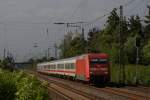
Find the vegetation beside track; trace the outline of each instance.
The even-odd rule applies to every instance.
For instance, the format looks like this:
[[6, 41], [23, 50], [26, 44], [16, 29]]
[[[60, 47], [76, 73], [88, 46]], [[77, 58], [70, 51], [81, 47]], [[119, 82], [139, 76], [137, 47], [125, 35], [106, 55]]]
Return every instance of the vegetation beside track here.
[[4, 70], [0, 69], [0, 100], [48, 100], [50, 99], [48, 95], [48, 92], [37, 79], [35, 76], [26, 74], [22, 71], [15, 71], [11, 72], [7, 70]]
[[[82, 33], [70, 32], [66, 34], [63, 40], [60, 45], [61, 54], [61, 58], [67, 58], [76, 56], [87, 53], [105, 53], [109, 54], [110, 59], [110, 63], [114, 66], [111, 66], [111, 76], [112, 80], [111, 81], [115, 83], [119, 83], [131, 85], [138, 85], [136, 84], [145, 85], [150, 85], [150, 5], [147, 5], [147, 9], [148, 11], [144, 18], [146, 19], [142, 20], [141, 21], [141, 17], [138, 15], [132, 15], [129, 17], [123, 16], [123, 18], [121, 18], [117, 8], [114, 8], [111, 12], [107, 18], [105, 23], [105, 27], [94, 27], [88, 31], [87, 38], [87, 39], [84, 38], [84, 34]], [[135, 67], [138, 62], [137, 78], [135, 77], [136, 75], [136, 67]]]
[[[142, 85], [146, 86], [150, 86], [150, 66], [139, 65], [137, 66], [138, 70], [138, 74], [137, 78], [138, 80], [138, 84]], [[125, 84], [130, 85], [135, 85], [137, 84], [136, 81], [136, 77], [135, 79], [136, 73], [136, 65], [126, 65], [125, 68]], [[119, 74], [120, 76], [119, 72], [120, 74], [119, 66], [117, 65], [112, 65], [111, 68], [111, 81], [115, 83], [119, 83]]]

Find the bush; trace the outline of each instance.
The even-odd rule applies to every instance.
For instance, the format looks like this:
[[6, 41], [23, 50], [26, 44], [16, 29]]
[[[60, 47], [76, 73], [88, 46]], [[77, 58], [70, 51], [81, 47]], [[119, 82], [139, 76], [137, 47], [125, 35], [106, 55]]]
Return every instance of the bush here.
[[15, 98], [15, 93], [17, 92], [17, 88], [16, 88], [14, 80], [11, 78], [13, 78], [11, 74], [9, 73], [2, 73], [1, 71], [0, 76], [0, 100], [14, 100]]
[[142, 61], [143, 59], [143, 64], [148, 65], [150, 61], [150, 40], [147, 45], [144, 46], [142, 50], [143, 54], [143, 58]]
[[36, 78], [35, 76], [31, 75], [30, 76], [22, 72], [15, 72], [1, 71], [0, 76], [0, 100], [49, 100], [48, 93], [46, 90]]
[[[142, 85], [146, 86], [150, 86], [150, 66], [148, 66], [138, 65], [138, 76], [139, 84]], [[136, 85], [135, 77], [136, 73], [136, 66], [134, 65], [126, 65], [125, 68], [125, 77], [126, 75], [125, 80], [125, 84], [130, 85]], [[119, 81], [119, 67], [118, 65], [115, 65], [111, 66], [111, 81], [115, 83], [118, 83]]]

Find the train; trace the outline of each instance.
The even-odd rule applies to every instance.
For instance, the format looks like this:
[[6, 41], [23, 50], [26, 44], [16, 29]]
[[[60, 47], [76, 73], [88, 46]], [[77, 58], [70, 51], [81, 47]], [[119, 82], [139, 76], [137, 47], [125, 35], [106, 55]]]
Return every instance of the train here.
[[70, 77], [75, 80], [78, 80], [86, 82], [109, 82], [110, 80], [110, 67], [109, 58], [108, 54], [104, 53], [88, 53], [90, 54], [85, 54], [78, 56], [70, 58], [63, 59], [47, 62], [37, 64], [37, 72], [49, 75], [65, 76]]

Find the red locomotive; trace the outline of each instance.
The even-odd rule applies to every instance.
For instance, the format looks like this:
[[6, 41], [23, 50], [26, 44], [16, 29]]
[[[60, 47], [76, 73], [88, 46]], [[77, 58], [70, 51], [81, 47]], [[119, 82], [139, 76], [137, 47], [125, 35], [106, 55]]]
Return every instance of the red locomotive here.
[[110, 72], [109, 63], [108, 59], [109, 59], [108, 55], [104, 53], [100, 53], [98, 54], [86, 54], [79, 56], [71, 58], [64, 59], [53, 61], [42, 63], [38, 64], [37, 67], [37, 71], [41, 73], [57, 75], [62, 76], [68, 76], [73, 78], [77, 80], [80, 80], [88, 82], [95, 82], [99, 81], [104, 82], [109, 82], [110, 78]]

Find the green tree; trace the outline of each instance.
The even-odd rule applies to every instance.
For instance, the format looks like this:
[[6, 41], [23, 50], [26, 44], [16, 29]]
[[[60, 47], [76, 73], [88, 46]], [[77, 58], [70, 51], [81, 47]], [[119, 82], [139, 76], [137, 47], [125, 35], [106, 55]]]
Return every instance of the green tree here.
[[62, 53], [62, 57], [60, 58], [65, 58], [79, 55], [85, 53], [86, 42], [82, 37], [82, 35], [78, 33], [73, 33], [71, 32], [69, 33], [65, 36], [64, 43], [61, 44], [60, 47]]
[[94, 29], [90, 29], [88, 33], [88, 37], [87, 44], [88, 52], [96, 52], [94, 53], [99, 52], [100, 52], [99, 46], [101, 46], [99, 44], [100, 40], [99, 39], [99, 35], [97, 34], [100, 34], [100, 30], [97, 28], [92, 28]]
[[143, 50], [143, 64], [144, 64], [148, 65], [150, 61], [150, 39], [149, 42], [144, 46], [142, 50]]
[[146, 25], [145, 30], [145, 35], [147, 36], [145, 36], [147, 39], [150, 38], [150, 5], [147, 6], [147, 7], [149, 10], [149, 12], [147, 16], [145, 16], [146, 20], [145, 21]]
[[7, 69], [11, 71], [15, 70], [14, 69], [14, 61], [13, 57], [8, 57], [10, 56], [6, 57], [7, 58], [3, 59], [2, 64], [2, 68]]
[[67, 53], [70, 47], [70, 43], [71, 43], [73, 37], [73, 33], [71, 32], [70, 32], [66, 34], [62, 42], [59, 47], [60, 51], [61, 49], [60, 58], [66, 58], [67, 57]]
[[108, 37], [109, 39], [108, 38], [106, 42], [110, 47], [110, 49], [112, 45], [113, 46], [114, 41], [115, 43], [118, 42], [118, 37], [119, 29], [118, 31], [119, 27], [119, 21], [120, 19], [118, 13], [117, 15], [117, 10], [115, 7], [110, 14], [110, 16], [108, 16], [108, 18], [106, 22], [106, 28], [104, 30], [104, 35], [107, 35], [104, 37]]
[[129, 34], [127, 37], [127, 39], [125, 43], [125, 50], [126, 56], [128, 60], [129, 63], [135, 64], [136, 62], [136, 49], [135, 45], [136, 37], [142, 37], [142, 33], [140, 33], [141, 29], [142, 29], [142, 25], [140, 19], [141, 18], [137, 15], [138, 16], [131, 16], [129, 19], [129, 25], [128, 23], [129, 32], [128, 30]]
[[78, 36], [72, 39], [74, 40], [71, 41], [71, 45], [69, 49], [70, 51], [69, 56], [75, 56], [80, 55], [84, 53], [85, 53], [85, 40], [84, 42], [83, 37], [82, 39], [80, 34], [79, 36]]
[[142, 50], [142, 64], [149, 64], [149, 53], [150, 39], [150, 5], [147, 6], [147, 7], [149, 11], [148, 13], [149, 14], [144, 17], [146, 18], [145, 23], [146, 25], [144, 29], [144, 38], [142, 42], [143, 43]]
[[141, 20], [140, 22], [140, 18], [137, 14], [137, 16], [131, 16], [129, 19], [129, 28], [130, 36], [134, 37], [135, 36], [138, 34], [139, 34], [140, 30], [141, 32], [142, 27]]
[[128, 63], [133, 64], [137, 63], [136, 62], [136, 52], [135, 41], [135, 37], [129, 37], [126, 42], [125, 45], [125, 50], [126, 56], [128, 60]]

